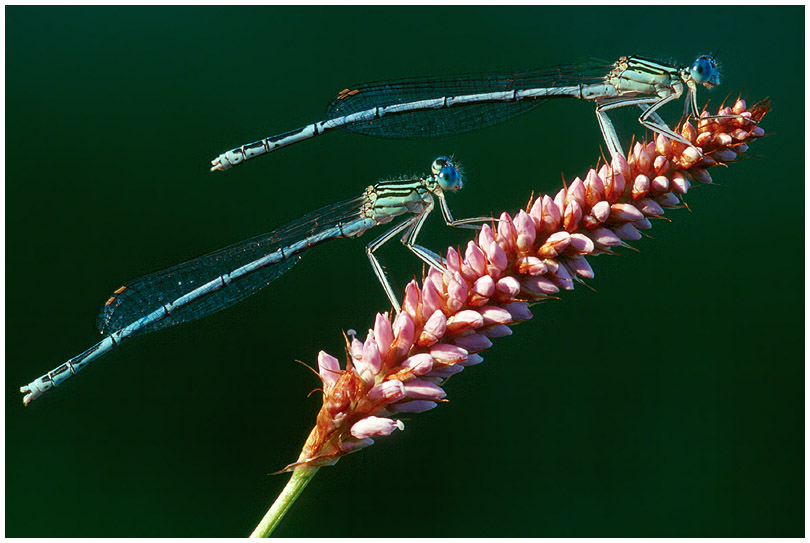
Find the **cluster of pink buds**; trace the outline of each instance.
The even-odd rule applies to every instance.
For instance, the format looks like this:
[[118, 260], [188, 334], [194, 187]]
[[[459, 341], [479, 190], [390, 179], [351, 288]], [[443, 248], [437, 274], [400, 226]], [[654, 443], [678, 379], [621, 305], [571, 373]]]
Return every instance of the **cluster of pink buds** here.
[[442, 387], [447, 378], [483, 361], [479, 353], [491, 347], [491, 339], [512, 334], [510, 325], [532, 318], [528, 303], [550, 297], [562, 290], [574, 289], [574, 282], [595, 276], [585, 256], [612, 252], [614, 248], [641, 237], [640, 231], [651, 228], [650, 219], [661, 217], [666, 208], [679, 207], [691, 183], [712, 183], [707, 168], [732, 162], [747, 150], [747, 144], [765, 134], [758, 124], [771, 107], [766, 100], [748, 109], [741, 99], [731, 107], [720, 108], [717, 118], [699, 120], [697, 127], [685, 122], [679, 132], [695, 146], [690, 147], [660, 135], [652, 142], [635, 144], [627, 161], [620, 157], [587, 173], [584, 180], [577, 178], [554, 196], [540, 196], [514, 216], [502, 213], [494, 230], [485, 224], [474, 241], [469, 241], [463, 255], [452, 247], [445, 252], [446, 274], [432, 268], [420, 287], [415, 280], [407, 285], [401, 311], [391, 323], [387, 314], [378, 314], [363, 343], [354, 337], [348, 342], [346, 367], [342, 369], [337, 359], [321, 350], [318, 359], [319, 374], [323, 384], [323, 405], [298, 461], [287, 468], [334, 464], [341, 456], [373, 443], [373, 439], [405, 428], [397, 413], [420, 413], [435, 407], [446, 395]]

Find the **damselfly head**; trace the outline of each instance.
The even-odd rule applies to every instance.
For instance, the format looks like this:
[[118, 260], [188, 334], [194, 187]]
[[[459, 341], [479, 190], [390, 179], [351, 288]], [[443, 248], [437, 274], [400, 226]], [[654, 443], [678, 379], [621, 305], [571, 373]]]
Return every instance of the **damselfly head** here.
[[451, 159], [448, 157], [443, 156], [435, 159], [431, 168], [433, 175], [435, 175], [441, 189], [445, 191], [455, 191], [461, 189], [463, 185], [462, 176]]
[[720, 73], [718, 69], [718, 64], [715, 58], [709, 55], [702, 55], [696, 59], [689, 69], [690, 76], [695, 83], [703, 85], [708, 89], [720, 84]]

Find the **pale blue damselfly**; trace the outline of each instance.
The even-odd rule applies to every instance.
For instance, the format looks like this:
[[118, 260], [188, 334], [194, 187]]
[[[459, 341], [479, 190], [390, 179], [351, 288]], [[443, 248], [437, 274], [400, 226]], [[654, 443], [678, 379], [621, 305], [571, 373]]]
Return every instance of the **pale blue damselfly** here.
[[325, 120], [232, 149], [213, 160], [211, 170], [224, 170], [259, 156], [340, 128], [367, 135], [391, 138], [425, 138], [461, 133], [501, 122], [526, 112], [553, 98], [576, 98], [595, 102], [598, 122], [611, 157], [623, 154], [621, 144], [606, 111], [635, 105], [644, 110], [638, 121], [648, 129], [691, 147], [691, 143], [671, 129], [657, 113], [661, 107], [686, 93], [684, 111], [698, 118], [697, 85], [712, 88], [720, 83], [720, 73], [714, 56], [701, 55], [688, 67], [676, 67], [635, 56], [624, 56], [612, 64], [596, 61], [516, 73], [492, 73], [410, 79], [358, 85], [340, 91], [328, 105]]
[[450, 226], [478, 228], [473, 224], [492, 219], [484, 218], [454, 220], [446, 201], [444, 193], [460, 190], [463, 185], [462, 174], [449, 157], [439, 157], [432, 163], [430, 175], [382, 181], [368, 187], [361, 196], [321, 208], [271, 232], [236, 244], [178, 265], [128, 282], [114, 291], [101, 309], [97, 325], [105, 339], [22, 388], [26, 405], [47, 391], [59, 385], [128, 338], [206, 316], [225, 308], [259, 291], [291, 268], [310, 247], [333, 239], [359, 236], [372, 227], [389, 223], [399, 216], [410, 215], [366, 246], [366, 252], [373, 269], [394, 309], [399, 312], [399, 303], [374, 252], [386, 242], [399, 235], [403, 244], [428, 265], [446, 271], [437, 255], [416, 243], [417, 237], [437, 198], [444, 220]]

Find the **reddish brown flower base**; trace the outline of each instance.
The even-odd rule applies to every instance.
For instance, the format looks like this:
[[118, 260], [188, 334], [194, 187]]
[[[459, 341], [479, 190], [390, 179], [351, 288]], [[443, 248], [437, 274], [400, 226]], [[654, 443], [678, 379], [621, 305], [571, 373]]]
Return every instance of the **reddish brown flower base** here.
[[510, 325], [532, 318], [528, 304], [574, 288], [574, 282], [594, 277], [586, 256], [612, 252], [614, 248], [641, 237], [640, 231], [651, 227], [650, 219], [663, 216], [665, 209], [678, 207], [692, 183], [712, 183], [708, 168], [733, 162], [747, 151], [749, 143], [765, 134], [758, 124], [771, 107], [766, 99], [749, 109], [742, 100], [717, 112], [727, 118], [699, 120], [696, 128], [687, 122], [679, 130], [700, 151], [660, 136], [648, 143], [636, 143], [627, 161], [622, 159], [588, 172], [583, 181], [577, 178], [554, 196], [540, 196], [513, 217], [503, 212], [494, 231], [485, 224], [475, 241], [470, 241], [463, 256], [451, 247], [446, 254], [447, 274], [431, 268], [421, 287], [414, 280], [407, 286], [401, 312], [391, 323], [387, 314], [378, 314], [363, 343], [354, 338], [349, 342], [346, 369], [341, 369], [337, 359], [321, 351], [318, 358], [319, 374], [323, 382], [323, 404], [315, 425], [296, 463], [285, 468], [316, 467], [335, 463], [341, 456], [372, 444], [374, 438], [405, 428], [397, 413], [415, 413], [431, 409], [446, 396], [441, 386], [447, 378], [483, 360], [478, 353], [491, 346], [491, 339], [511, 334]]

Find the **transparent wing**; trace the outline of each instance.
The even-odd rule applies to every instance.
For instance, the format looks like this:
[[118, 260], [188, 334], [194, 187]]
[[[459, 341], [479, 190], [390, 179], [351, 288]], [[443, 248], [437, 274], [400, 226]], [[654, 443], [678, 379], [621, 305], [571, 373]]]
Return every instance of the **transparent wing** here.
[[[374, 108], [434, 98], [501, 91], [567, 86], [601, 81], [612, 67], [600, 61], [584, 61], [576, 65], [560, 66], [519, 73], [500, 73], [470, 74], [451, 77], [434, 77], [399, 80], [366, 84], [350, 87], [356, 93], [339, 95], [332, 99], [327, 108], [327, 118], [331, 119]], [[531, 110], [544, 103], [547, 99], [533, 99], [513, 102], [494, 102], [453, 106], [443, 109], [409, 112], [382, 117], [371, 122], [356, 123], [345, 126], [349, 130], [368, 135], [391, 138], [427, 138], [461, 133], [502, 122]]]
[[[101, 334], [109, 334], [127, 326], [164, 305], [173, 301], [204, 284], [268, 254], [326, 229], [359, 217], [365, 197], [359, 197], [324, 207], [271, 232], [238, 243], [161, 271], [149, 274], [128, 282], [113, 294], [102, 309], [96, 321]], [[277, 263], [267, 266], [234, 280], [224, 287], [175, 310], [165, 318], [153, 323], [137, 333], [149, 332], [205, 316], [230, 306], [262, 289], [287, 271], [299, 261], [303, 251]]]

